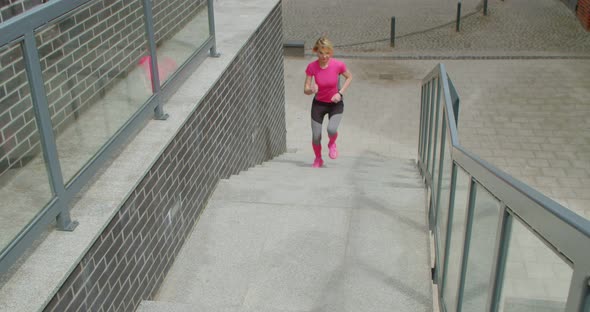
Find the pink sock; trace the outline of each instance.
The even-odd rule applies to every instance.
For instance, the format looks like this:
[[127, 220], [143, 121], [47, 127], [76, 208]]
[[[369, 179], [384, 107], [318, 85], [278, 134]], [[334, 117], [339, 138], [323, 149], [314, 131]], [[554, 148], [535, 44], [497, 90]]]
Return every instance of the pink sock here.
[[312, 145], [314, 152], [316, 158], [321, 158], [321, 145], [316, 145], [312, 143]]
[[338, 133], [335, 133], [335, 134], [331, 136], [329, 134], [329, 141], [328, 145], [333, 145], [335, 142], [338, 136]]
[[328, 145], [329, 151], [329, 157], [332, 159], [336, 159], [338, 156], [338, 150], [337, 150], [335, 142], [337, 138], [337, 134], [336, 132], [333, 136], [329, 136], [329, 141]]

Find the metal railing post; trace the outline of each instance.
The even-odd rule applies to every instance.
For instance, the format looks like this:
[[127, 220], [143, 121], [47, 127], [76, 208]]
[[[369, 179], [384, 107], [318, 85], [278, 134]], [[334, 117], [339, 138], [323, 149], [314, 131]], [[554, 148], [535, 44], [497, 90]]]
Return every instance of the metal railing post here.
[[585, 299], [584, 311], [590, 311], [590, 278], [587, 279], [587, 283]]
[[461, 1], [459, 1], [457, 5], [457, 10], [456, 27], [456, 31], [459, 32], [460, 30], [461, 11]]
[[[144, 15], [146, 35], [150, 57], [149, 62], [149, 67], [151, 75], [151, 79], [152, 91], [154, 95], [159, 94], [161, 90], [157, 56], [157, 50], [156, 46], [153, 16], [152, 5], [151, 0], [143, 0]], [[158, 96], [157, 105], [154, 110], [154, 118], [157, 120], [165, 120], [170, 116], [164, 112], [162, 103]]]
[[213, 44], [211, 48], [210, 49], [210, 53], [209, 53], [211, 57], [220, 57], [221, 54], [217, 51], [216, 45], [215, 26], [214, 15], [213, 0], [207, 0], [208, 11], [209, 31], [210, 37], [214, 38], [213, 39]]
[[571, 281], [567, 299], [566, 307], [565, 311], [569, 312], [572, 311], [582, 311], [587, 312], [590, 305], [589, 299], [590, 295], [590, 280], [588, 276], [588, 263], [585, 263], [577, 265], [574, 262], [574, 268]]
[[391, 21], [390, 41], [390, 47], [395, 47], [395, 16], [392, 16]]
[[505, 271], [511, 234], [512, 224], [513, 219], [506, 206], [502, 206], [500, 214], [500, 219], [498, 224], [498, 228], [495, 248], [494, 253], [495, 257], [493, 267], [492, 267], [490, 288], [488, 296], [487, 307], [486, 311], [495, 312], [499, 311], [499, 306]]
[[477, 194], [476, 183], [470, 175], [470, 183], [468, 192], [469, 196], [465, 224], [466, 224], [463, 243], [461, 266], [460, 276], [457, 295], [457, 312], [461, 312], [462, 308], [467, 270], [469, 253], [471, 237], [473, 222], [475, 211], [475, 202]]
[[447, 227], [445, 235], [445, 248], [443, 261], [442, 276], [442, 280], [439, 284], [440, 288], [439, 289], [441, 296], [441, 299], [444, 294], [444, 290], [446, 286], [446, 282], [448, 273], [448, 267], [449, 255], [451, 240], [453, 222], [454, 214], [454, 210], [456, 191], [456, 187], [458, 170], [457, 166], [453, 161], [451, 172], [451, 178], [449, 194], [449, 206], [447, 220]]
[[[57, 150], [47, 98], [45, 92], [42, 76], [42, 71], [34, 34], [31, 30], [24, 35], [24, 45], [23, 49], [26, 69], [31, 91], [32, 101], [40, 137], [40, 142], [45, 160], [49, 177], [49, 182], [54, 195], [60, 198], [65, 197], [65, 187]], [[78, 223], [70, 220], [69, 207], [64, 203], [60, 208], [60, 212], [57, 217], [57, 228], [60, 230], [73, 231]]]

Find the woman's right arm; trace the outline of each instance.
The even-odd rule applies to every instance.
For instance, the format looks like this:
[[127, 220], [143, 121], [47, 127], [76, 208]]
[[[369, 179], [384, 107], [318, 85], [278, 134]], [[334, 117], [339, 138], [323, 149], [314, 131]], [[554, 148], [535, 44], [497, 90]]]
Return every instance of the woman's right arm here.
[[314, 83], [312, 83], [312, 76], [306, 76], [304, 87], [304, 93], [307, 95], [311, 95], [317, 93], [317, 85]]

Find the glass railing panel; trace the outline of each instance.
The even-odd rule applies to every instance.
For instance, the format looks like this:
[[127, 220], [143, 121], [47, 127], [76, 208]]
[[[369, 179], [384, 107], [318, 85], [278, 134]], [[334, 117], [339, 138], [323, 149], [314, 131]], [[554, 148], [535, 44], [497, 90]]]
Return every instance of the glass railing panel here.
[[22, 14], [27, 11], [39, 5], [47, 1], [35, 0], [27, 0], [23, 1], [23, 0], [18, 1], [12, 0], [13, 1], [6, 0], [4, 1], [0, 1], [0, 24], [7, 21]]
[[434, 125], [436, 126], [435, 136], [435, 140], [436, 144], [434, 146], [435, 150], [433, 152], [433, 180], [434, 190], [438, 190], [439, 186], [440, 162], [441, 153], [443, 148], [442, 143], [443, 145], [442, 138], [444, 137], [443, 128], [444, 127], [443, 122], [444, 118], [443, 107], [439, 104], [437, 107], [438, 112], [436, 116], [437, 118]]
[[[442, 165], [440, 165], [440, 195], [438, 201], [437, 219], [436, 223], [438, 231], [437, 240], [439, 259], [439, 267], [444, 267], [446, 241], [448, 218], [450, 189], [452, 173], [452, 161], [450, 151], [451, 145], [450, 133], [446, 129], [446, 118], [441, 121], [443, 125], [440, 132], [441, 135], [439, 139], [441, 146]], [[438, 270], [439, 276], [439, 280], [442, 276], [443, 270]]]
[[0, 212], [0, 250], [4, 250], [7, 246], [30, 222], [52, 198], [52, 191], [50, 187], [46, 164], [40, 143], [40, 136], [32, 101], [31, 92], [25, 67], [22, 47], [20, 43], [0, 47], [0, 197], [2, 201]]
[[161, 0], [153, 0], [154, 27], [155, 37], [157, 48], [157, 55], [160, 83], [163, 85], [171, 76], [192, 54], [196, 52], [209, 37], [209, 32], [208, 9], [206, 0], [175, 1]]
[[492, 269], [494, 262], [494, 252], [501, 205], [499, 201], [494, 197], [484, 188], [476, 182], [475, 187], [476, 194], [473, 213], [473, 222], [469, 245], [469, 250], [467, 268], [463, 296], [462, 311], [485, 311], [490, 287], [490, 278]]
[[565, 307], [573, 271], [571, 267], [515, 217], [512, 226], [512, 232], [510, 238], [506, 263], [505, 275], [503, 280], [500, 305], [500, 312], [520, 312], [535, 311], [552, 312], [565, 311]]
[[426, 113], [424, 123], [425, 121], [424, 145], [425, 149], [424, 150], [424, 164], [427, 171], [429, 170], [429, 164], [428, 160], [431, 141], [430, 135], [431, 131], [432, 124], [431, 126], [432, 106], [431, 99], [432, 81], [429, 81], [426, 85], [425, 105], [426, 109]]
[[443, 125], [443, 108], [440, 102], [438, 91], [440, 87], [439, 79], [437, 79], [434, 84], [436, 86], [434, 92], [435, 114], [433, 118], [433, 142], [431, 162], [432, 164], [431, 172], [432, 176], [432, 189], [431, 191], [434, 196], [432, 196], [432, 212], [429, 220], [432, 226], [438, 226], [435, 219], [438, 214], [439, 187], [440, 189], [439, 183], [441, 147], [442, 146], [441, 137]]
[[[430, 126], [430, 131], [429, 135], [430, 139], [430, 143], [428, 159], [429, 161], [428, 166], [428, 170], [433, 176], [433, 185], [435, 180], [434, 178], [434, 174], [436, 166], [437, 166], [436, 161], [438, 145], [437, 138], [437, 131], [439, 126], [437, 122], [439, 118], [440, 110], [436, 96], [439, 83], [437, 78], [431, 81], [431, 91], [429, 95], [431, 102], [431, 116], [428, 122], [432, 122]], [[433, 191], [437, 188], [434, 186]]]
[[430, 166], [429, 158], [431, 151], [431, 146], [432, 140], [431, 136], [433, 124], [432, 121], [433, 112], [432, 97], [431, 98], [433, 81], [432, 80], [427, 83], [426, 105], [427, 109], [425, 119], [425, 144], [424, 159], [424, 163], [428, 171]]
[[425, 111], [424, 105], [425, 87], [426, 86], [422, 85], [421, 90], [421, 98], [419, 114], [419, 125], [418, 146], [418, 154], [419, 160], [423, 162], [422, 152], [423, 152], [423, 142], [422, 138], [424, 134], [424, 109]]
[[141, 58], [146, 54], [147, 49], [142, 0], [123, 1], [102, 0], [93, 1], [39, 30], [35, 34], [39, 51], [44, 81], [60, 163], [65, 181], [71, 180], [79, 171], [131, 117], [147, 100], [151, 95], [151, 87], [142, 68], [138, 65]]
[[460, 278], [463, 248], [465, 235], [467, 206], [469, 194], [469, 187], [471, 180], [469, 176], [464, 170], [457, 166], [457, 170], [456, 179], [454, 187], [454, 194], [452, 210], [452, 214], [450, 217], [449, 225], [451, 228], [449, 244], [448, 248], [449, 252], [447, 259], [446, 270], [446, 279], [442, 291], [443, 297], [443, 301], [448, 311], [456, 311]]

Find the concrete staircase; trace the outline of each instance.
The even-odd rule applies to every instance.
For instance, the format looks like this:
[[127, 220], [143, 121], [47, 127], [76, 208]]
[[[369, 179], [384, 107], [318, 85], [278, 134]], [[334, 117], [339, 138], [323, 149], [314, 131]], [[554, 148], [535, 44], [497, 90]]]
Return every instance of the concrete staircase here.
[[336, 160], [326, 159], [325, 168], [311, 169], [311, 153], [285, 153], [268, 162], [220, 182], [191, 236], [185, 244], [154, 301], [143, 302], [138, 311], [276, 312], [323, 311], [327, 312], [432, 311], [432, 304], [425, 192], [413, 160], [388, 158], [376, 154], [341, 156]]

